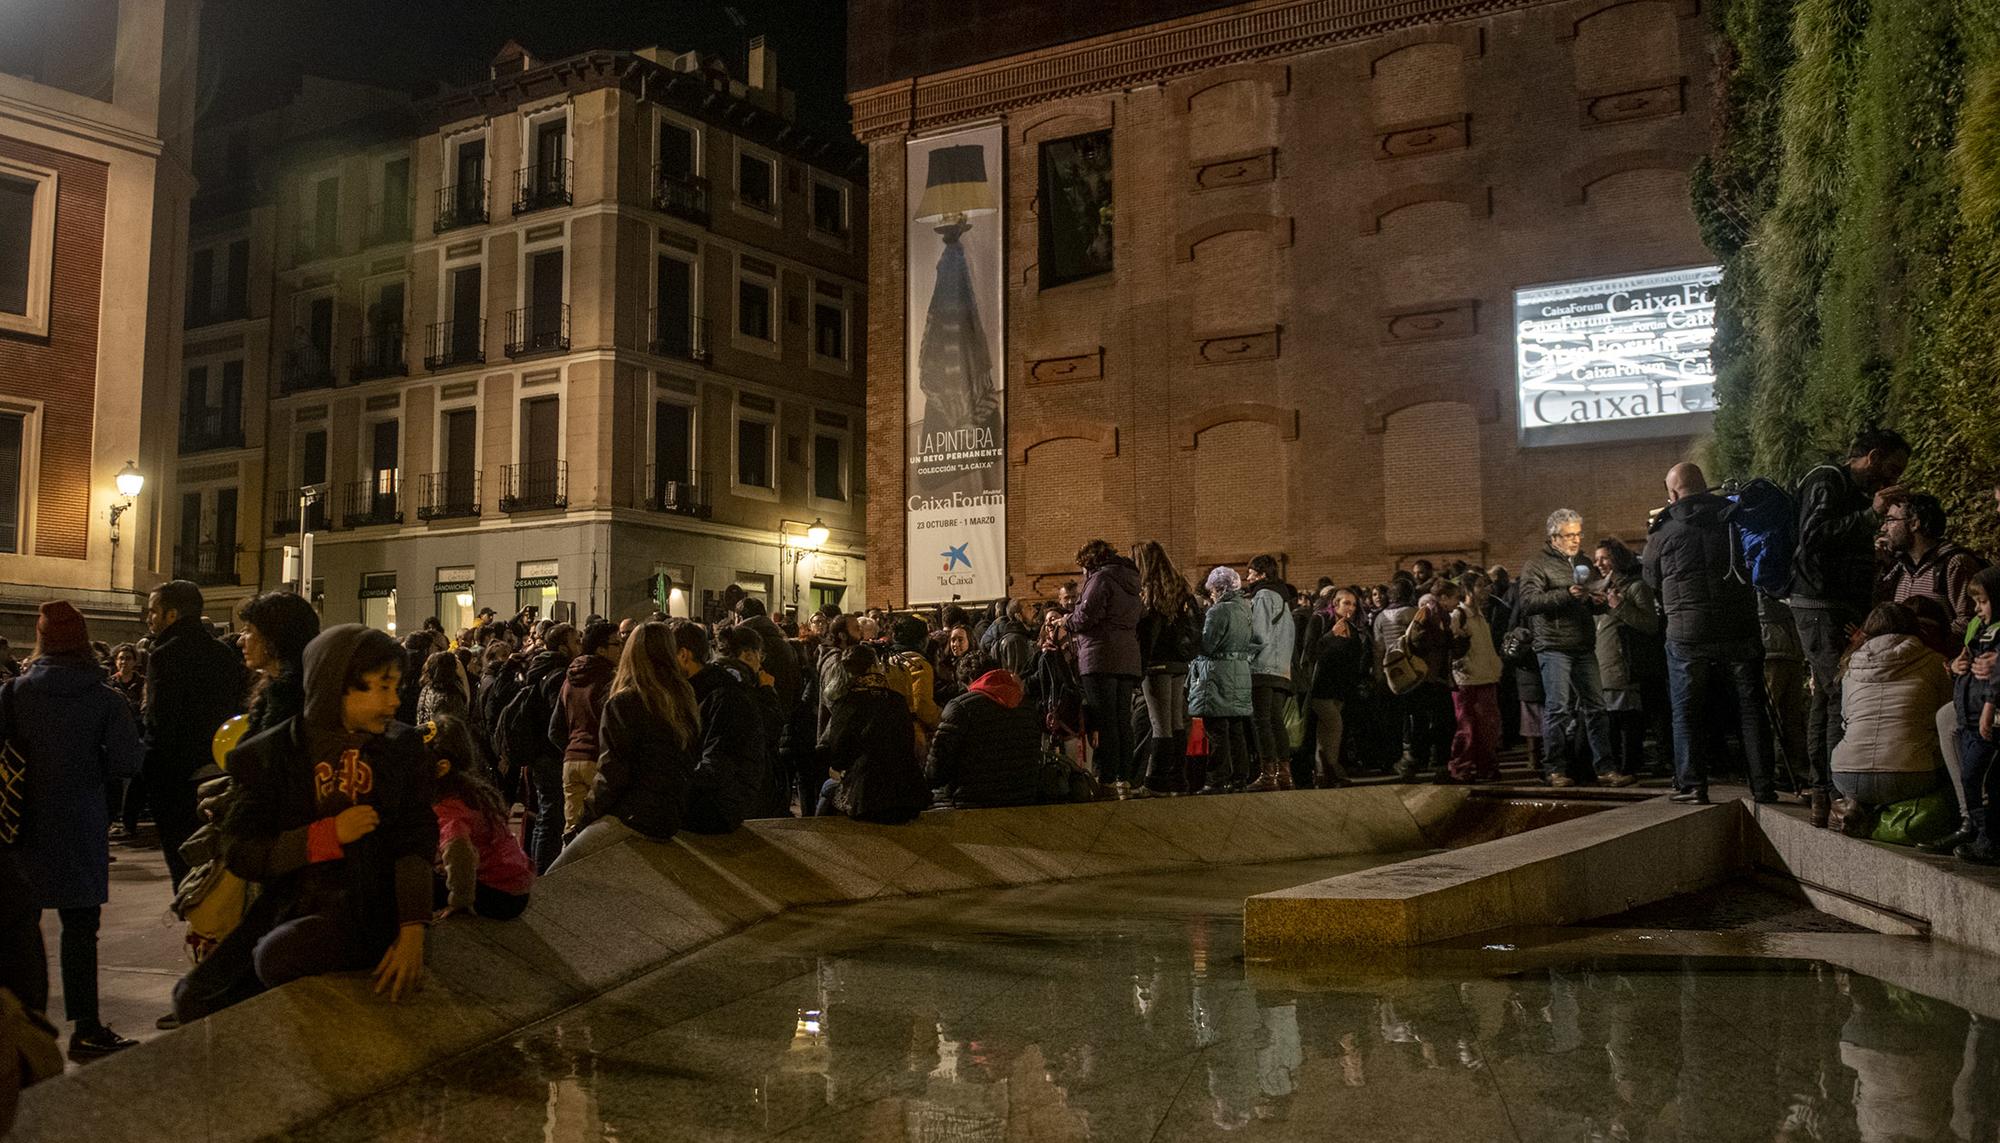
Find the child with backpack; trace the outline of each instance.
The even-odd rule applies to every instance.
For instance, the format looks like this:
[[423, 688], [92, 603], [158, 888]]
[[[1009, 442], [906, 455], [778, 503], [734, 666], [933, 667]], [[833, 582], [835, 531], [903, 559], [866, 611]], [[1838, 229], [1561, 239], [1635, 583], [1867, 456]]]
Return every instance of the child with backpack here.
[[432, 807], [439, 824], [438, 871], [434, 879], [435, 919], [441, 921], [455, 915], [473, 915], [501, 921], [516, 918], [526, 909], [535, 876], [534, 866], [509, 826], [510, 806], [477, 766], [474, 740], [464, 720], [444, 715], [424, 727], [436, 768], [436, 794]]

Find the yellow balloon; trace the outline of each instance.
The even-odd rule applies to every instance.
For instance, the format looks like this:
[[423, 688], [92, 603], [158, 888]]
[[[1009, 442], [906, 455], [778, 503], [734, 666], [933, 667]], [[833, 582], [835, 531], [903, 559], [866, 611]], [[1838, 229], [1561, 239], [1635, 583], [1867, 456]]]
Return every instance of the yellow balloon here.
[[239, 714], [228, 719], [220, 726], [213, 737], [212, 748], [212, 756], [218, 766], [227, 769], [226, 757], [239, 743], [247, 730], [247, 715]]

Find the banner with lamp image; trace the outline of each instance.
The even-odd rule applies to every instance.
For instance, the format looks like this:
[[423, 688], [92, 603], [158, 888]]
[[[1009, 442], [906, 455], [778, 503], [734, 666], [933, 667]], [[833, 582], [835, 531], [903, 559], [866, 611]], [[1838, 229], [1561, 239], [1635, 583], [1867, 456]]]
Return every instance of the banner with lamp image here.
[[1003, 127], [998, 123], [909, 142], [907, 152], [906, 252], [907, 326], [905, 529], [909, 605], [1001, 598], [1006, 594], [1006, 468], [1004, 320], [1004, 243], [1006, 231]]

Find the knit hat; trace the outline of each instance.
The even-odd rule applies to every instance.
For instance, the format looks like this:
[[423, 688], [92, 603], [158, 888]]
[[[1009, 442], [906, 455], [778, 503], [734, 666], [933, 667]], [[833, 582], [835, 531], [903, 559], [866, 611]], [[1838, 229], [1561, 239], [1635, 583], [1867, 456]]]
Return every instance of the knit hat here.
[[57, 654], [89, 650], [89, 639], [85, 619], [75, 607], [66, 601], [52, 601], [41, 604], [37, 627], [38, 646], [41, 654]]

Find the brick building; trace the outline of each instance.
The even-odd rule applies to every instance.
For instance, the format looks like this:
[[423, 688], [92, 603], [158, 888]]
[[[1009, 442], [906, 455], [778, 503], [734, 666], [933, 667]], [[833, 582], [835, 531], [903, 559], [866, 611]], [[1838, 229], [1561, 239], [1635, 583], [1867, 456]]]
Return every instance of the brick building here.
[[[1017, 0], [982, 7], [963, 30], [900, 0], [854, 0], [850, 83], [856, 132], [870, 150], [869, 517], [872, 603], [902, 599], [907, 300], [905, 284], [906, 142], [943, 128], [996, 120], [1005, 125], [1008, 564], [1014, 594], [1053, 594], [1083, 538], [1161, 539], [1185, 569], [1279, 552], [1292, 578], [1374, 581], [1420, 554], [1517, 564], [1540, 543], [1544, 514], [1560, 505], [1584, 512], [1588, 534], [1640, 538], [1666, 469], [1689, 451], [1701, 418], [1681, 418], [1670, 436], [1524, 447], [1516, 414], [1514, 291], [1521, 287], [1706, 265], [1686, 186], [1710, 119], [1706, 32], [1693, 0], [1428, 0], [1368, 6], [1309, 0], [1080, 6]], [[1116, 211], [1110, 271], [1055, 285], [1044, 272], [1043, 144], [1104, 133]]]
[[[191, 179], [188, 168], [193, 106], [194, 41], [199, 5], [188, 0], [22, 0], [0, 16], [0, 352], [0, 629], [23, 655], [31, 646], [38, 602], [59, 596], [76, 602], [106, 639], [138, 633], [138, 600], [164, 564], [156, 506], [172, 443], [166, 427], [141, 416], [143, 408], [169, 403], [180, 329], [176, 317]], [[117, 476], [130, 462], [152, 481], [129, 503], [118, 491]]]
[[[245, 198], [196, 212], [201, 219], [188, 321], [201, 332], [182, 364], [183, 483], [172, 524], [186, 568], [228, 594], [280, 586], [283, 548], [313, 534], [315, 593], [326, 621], [409, 628], [434, 614], [455, 632], [481, 607], [572, 606], [577, 614], [697, 613], [733, 583], [772, 603], [811, 605], [862, 589], [860, 431], [865, 229], [849, 222], [863, 155], [848, 137], [802, 128], [778, 79], [776, 56], [754, 41], [745, 77], [695, 53], [598, 51], [547, 62], [509, 44], [483, 78], [414, 102], [309, 82], [297, 111], [218, 126], [202, 142], [210, 157], [258, 156]], [[818, 552], [799, 546], [816, 522], [831, 533]]]

